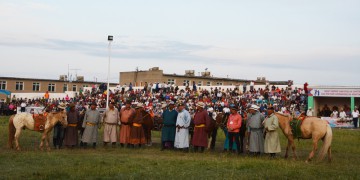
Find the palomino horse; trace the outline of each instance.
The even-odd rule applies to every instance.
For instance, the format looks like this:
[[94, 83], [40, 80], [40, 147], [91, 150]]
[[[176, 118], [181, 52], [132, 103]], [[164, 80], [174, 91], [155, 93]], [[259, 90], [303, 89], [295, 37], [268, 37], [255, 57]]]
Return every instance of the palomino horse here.
[[143, 127], [145, 136], [146, 144], [149, 146], [153, 145], [152, 144], [151, 136], [151, 132], [154, 127], [154, 122], [153, 117], [149, 114], [151, 113], [149, 113], [144, 110], [142, 110], [141, 113], [142, 113], [143, 121]]
[[[332, 130], [330, 126], [327, 122], [320, 119], [316, 117], [306, 117], [303, 121], [300, 127], [301, 131], [302, 139], [313, 139], [313, 148], [309, 155], [308, 159], [305, 161], [307, 162], [311, 161], [315, 154], [318, 148], [318, 142], [320, 139], [324, 142], [319, 154], [318, 160], [323, 160], [327, 152], [329, 162], [331, 162], [331, 152], [332, 134]], [[292, 147], [293, 153], [294, 158], [297, 158], [295, 145], [294, 142], [294, 137], [291, 129], [290, 122], [293, 118], [289, 115], [286, 115], [279, 113], [274, 114], [278, 117], [279, 121], [279, 125], [288, 140], [288, 144], [286, 150], [285, 158], [289, 157], [288, 156], [288, 151], [290, 147]]]
[[[20, 150], [19, 142], [19, 138], [22, 130], [24, 128], [26, 128], [34, 131], [35, 127], [35, 122], [33, 118], [33, 115], [29, 113], [22, 113], [11, 116], [9, 120], [9, 139], [8, 144], [10, 148], [13, 148], [13, 143], [15, 139], [15, 146], [16, 150]], [[61, 111], [63, 112], [54, 112], [50, 113], [46, 116], [46, 120], [44, 129], [43, 134], [41, 138], [40, 149], [43, 150], [44, 141], [46, 141], [46, 146], [48, 150], [50, 150], [49, 143], [49, 134], [52, 130], [58, 121], [59, 122], [64, 126], [67, 126], [67, 116], [65, 111]]]

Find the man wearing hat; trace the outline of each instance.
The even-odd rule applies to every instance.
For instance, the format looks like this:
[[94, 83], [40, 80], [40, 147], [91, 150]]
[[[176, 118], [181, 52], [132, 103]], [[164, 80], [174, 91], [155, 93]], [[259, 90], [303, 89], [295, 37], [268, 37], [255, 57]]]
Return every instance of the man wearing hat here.
[[144, 107], [143, 103], [138, 103], [136, 107], [135, 116], [132, 122], [131, 121], [130, 138], [130, 142], [129, 142], [132, 148], [134, 148], [136, 144], [137, 145], [140, 147], [144, 144], [146, 143], [144, 130], [142, 126], [143, 122], [143, 117], [142, 112], [144, 108]]
[[107, 146], [108, 143], [112, 143], [113, 148], [114, 147], [116, 146], [117, 138], [117, 128], [119, 121], [119, 113], [118, 109], [114, 107], [115, 102], [111, 102], [109, 105], [109, 107], [105, 112], [103, 117], [104, 127], [104, 135], [103, 139], [104, 143], [104, 146]]
[[80, 115], [78, 111], [76, 110], [75, 106], [76, 105], [72, 103], [69, 105], [69, 109], [70, 109], [67, 113], [67, 117], [68, 125], [67, 125], [64, 137], [64, 146], [66, 146], [68, 148], [73, 148], [77, 145], [78, 141], [78, 132], [77, 125], [80, 118]]
[[248, 110], [247, 128], [249, 133], [250, 133], [249, 144], [249, 150], [251, 154], [255, 155], [259, 155], [264, 152], [264, 147], [263, 128], [262, 123], [264, 119], [264, 117], [259, 111], [259, 107], [255, 105], [251, 105], [249, 109]]
[[135, 108], [134, 110], [131, 106], [132, 103], [131, 100], [127, 100], [126, 103], [125, 107], [121, 109], [119, 114], [120, 116], [121, 127], [120, 128], [120, 144], [123, 148], [126, 143], [128, 148], [130, 146], [129, 141], [130, 143], [130, 138], [131, 122], [133, 121], [135, 114]]
[[176, 123], [176, 129], [175, 142], [174, 144], [175, 148], [179, 149], [183, 149], [186, 152], [190, 151], [189, 150], [189, 127], [191, 122], [191, 118], [190, 114], [185, 108], [185, 104], [183, 103], [179, 103], [178, 108], [178, 113]]
[[198, 102], [196, 106], [197, 108], [197, 110], [194, 117], [194, 126], [195, 124], [193, 139], [192, 138], [192, 143], [194, 147], [194, 151], [197, 152], [200, 146], [201, 150], [201, 152], [204, 152], [206, 146], [207, 148], [208, 144], [208, 134], [206, 130], [206, 126], [207, 127], [211, 124], [211, 120], [210, 117], [204, 108], [205, 108], [205, 104], [202, 102]]
[[306, 116], [314, 116], [314, 111], [313, 113], [312, 107], [309, 107], [307, 111]]
[[278, 119], [276, 115], [274, 113], [274, 109], [273, 107], [269, 107], [267, 111], [268, 111], [268, 118], [265, 119], [264, 124], [265, 131], [266, 133], [264, 147], [264, 152], [270, 154], [271, 157], [274, 158], [276, 154], [276, 153], [280, 153], [281, 151], [279, 136], [277, 130], [279, 126]]
[[233, 148], [233, 142], [235, 137], [236, 146], [239, 155], [240, 153], [240, 145], [239, 134], [242, 123], [242, 119], [239, 113], [237, 112], [238, 110], [237, 106], [235, 104], [231, 104], [230, 107], [231, 113], [229, 116], [227, 123], [228, 134], [229, 142], [229, 147], [231, 147], [227, 150], [231, 150], [232, 146]]
[[175, 106], [175, 104], [172, 100], [169, 104], [169, 108], [164, 111], [162, 115], [163, 121], [163, 125], [162, 129], [161, 138], [162, 143], [161, 150], [163, 150], [167, 147], [171, 149], [174, 147], [175, 136], [176, 128], [176, 124], [178, 113], [174, 108]]
[[100, 112], [96, 109], [97, 105], [94, 101], [93, 104], [92, 102], [89, 110], [87, 110], [87, 111], [84, 118], [82, 127], [84, 128], [83, 137], [82, 135], [82, 140], [84, 148], [86, 148], [89, 143], [93, 143], [93, 148], [96, 148], [97, 137], [98, 133], [98, 127], [100, 127], [100, 120], [101, 122]]

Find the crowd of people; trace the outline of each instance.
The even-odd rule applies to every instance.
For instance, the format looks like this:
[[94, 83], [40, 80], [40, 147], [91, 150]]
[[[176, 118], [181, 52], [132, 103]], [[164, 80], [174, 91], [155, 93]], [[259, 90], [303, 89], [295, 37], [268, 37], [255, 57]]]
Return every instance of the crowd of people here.
[[[209, 127], [221, 113], [227, 123], [221, 126], [226, 136], [224, 151], [233, 151], [237, 153], [243, 153], [245, 147], [254, 155], [269, 153], [273, 158], [281, 149], [276, 130], [279, 126], [274, 112], [278, 112], [292, 114], [296, 117], [303, 113], [312, 116], [313, 112], [312, 108], [307, 106], [307, 88], [292, 88], [291, 83], [286, 89], [281, 89], [273, 85], [257, 89], [252, 86], [248, 89], [246, 84], [234, 88], [215, 87], [208, 90], [192, 85], [182, 89], [176, 86], [164, 83], [146, 83], [142, 89], [135, 89], [130, 85], [119, 86], [113, 91], [106, 92], [106, 84], [99, 87], [93, 86], [91, 90], [81, 90], [78, 95], [73, 98], [53, 99], [47, 93], [40, 99], [15, 99], [8, 105], [1, 104], [1, 111], [14, 113], [17, 106], [43, 106], [48, 111], [67, 109], [69, 126], [64, 129], [60, 126], [56, 126], [54, 132], [54, 146], [61, 149], [62, 145], [71, 148], [78, 146], [80, 138], [80, 145], [85, 148], [90, 144], [95, 148], [98, 141], [98, 130], [103, 124], [104, 128], [103, 139], [104, 147], [110, 144], [115, 147], [118, 142], [123, 147], [140, 147], [145, 144], [152, 145], [145, 140], [146, 136], [144, 120], [145, 116], [141, 111], [146, 111], [153, 119], [162, 119], [161, 150], [170, 149], [179, 149], [188, 152], [190, 147], [196, 152], [203, 152], [206, 148], [215, 149], [217, 127], [209, 131]], [[106, 107], [107, 92], [109, 95], [109, 107], [102, 115], [98, 109]], [[333, 111], [330, 115], [343, 116], [342, 112], [338, 114]], [[248, 138], [244, 138], [245, 133], [249, 134]], [[207, 142], [210, 136], [212, 142]], [[82, 130], [78, 134], [79, 126]], [[323, 113], [328, 113], [326, 108]]]

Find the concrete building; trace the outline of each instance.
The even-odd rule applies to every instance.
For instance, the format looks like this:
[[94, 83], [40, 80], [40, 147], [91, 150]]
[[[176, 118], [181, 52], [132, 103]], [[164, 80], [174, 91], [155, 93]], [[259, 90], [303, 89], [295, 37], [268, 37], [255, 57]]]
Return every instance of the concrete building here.
[[202, 72], [197, 77], [194, 70], [186, 70], [184, 75], [170, 74], [164, 74], [162, 70], [156, 67], [150, 69], [147, 71], [138, 71], [124, 72], [120, 72], [120, 84], [122, 85], [126, 83], [129, 86], [130, 82], [135, 86], [144, 86], [145, 82], [150, 83], [160, 82], [161, 83], [174, 84], [178, 86], [184, 86], [188, 85], [192, 86], [193, 82], [195, 82], [197, 86], [231, 86], [242, 85], [245, 81], [248, 85], [252, 81], [257, 85], [264, 85], [268, 82], [269, 84], [282, 85], [287, 85], [288, 81], [267, 81], [265, 77], [260, 77], [255, 80], [235, 79], [229, 78], [225, 78], [213, 77], [209, 71]]
[[[75, 81], [70, 82], [66, 80], [63, 76], [60, 76], [59, 80], [49, 79], [40, 79], [28, 78], [6, 77], [0, 77], [0, 90], [4, 90], [9, 91], [13, 94], [16, 93], [45, 93], [47, 90], [50, 93], [64, 93], [68, 91], [72, 91], [77, 92], [82, 88], [86, 87], [90, 87], [95, 84], [95, 85], [99, 85], [105, 82], [99, 82], [83, 81], [83, 77], [79, 76], [79, 78]], [[6, 99], [7, 95], [3, 94], [0, 94], [0, 100]], [[115, 86], [118, 84], [111, 83], [110, 86]]]

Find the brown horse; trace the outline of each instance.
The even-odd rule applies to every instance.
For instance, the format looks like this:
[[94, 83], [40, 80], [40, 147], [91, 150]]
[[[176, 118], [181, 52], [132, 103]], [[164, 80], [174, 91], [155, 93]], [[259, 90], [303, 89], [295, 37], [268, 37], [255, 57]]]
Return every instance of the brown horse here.
[[[19, 139], [22, 129], [25, 128], [29, 129], [34, 131], [35, 127], [35, 122], [33, 118], [33, 115], [29, 113], [22, 113], [11, 116], [9, 120], [9, 135], [8, 144], [9, 148], [13, 148], [13, 143], [15, 139], [15, 146], [16, 150], [20, 150]], [[46, 116], [46, 120], [44, 130], [41, 138], [40, 149], [43, 150], [44, 141], [46, 141], [46, 146], [48, 150], [50, 150], [49, 143], [49, 134], [52, 130], [58, 121], [59, 122], [64, 126], [67, 126], [67, 116], [65, 111], [61, 111], [63, 112], [54, 112], [50, 113]]]
[[[300, 137], [303, 139], [312, 139], [313, 143], [313, 148], [309, 155], [308, 159], [305, 161], [307, 162], [311, 161], [315, 154], [318, 148], [318, 142], [320, 139], [324, 142], [319, 154], [318, 160], [323, 160], [327, 152], [329, 162], [331, 162], [331, 152], [332, 134], [332, 130], [330, 126], [327, 122], [320, 119], [316, 117], [306, 117], [303, 121], [300, 127], [302, 136]], [[290, 147], [292, 147], [294, 159], [298, 158], [297, 157], [296, 152], [296, 148], [294, 142], [294, 137], [291, 129], [290, 122], [293, 118], [289, 115], [286, 115], [279, 113], [274, 114], [278, 117], [279, 121], [279, 125], [288, 140], [288, 144], [286, 149], [285, 158], [289, 157], [288, 156], [288, 152]]]
[[154, 127], [154, 120], [152, 116], [147, 111], [143, 110], [140, 112], [142, 113], [143, 121], [143, 127], [145, 136], [146, 144], [149, 146], [153, 145], [152, 144], [151, 136], [151, 132]]

